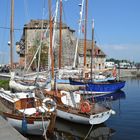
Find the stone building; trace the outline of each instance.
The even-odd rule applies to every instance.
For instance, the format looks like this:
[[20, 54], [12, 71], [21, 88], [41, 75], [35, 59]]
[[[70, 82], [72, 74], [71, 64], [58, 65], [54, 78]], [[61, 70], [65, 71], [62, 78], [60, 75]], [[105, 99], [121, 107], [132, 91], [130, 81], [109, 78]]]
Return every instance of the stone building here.
[[[94, 49], [92, 57], [93, 55], [93, 68], [97, 70], [102, 69], [104, 69], [105, 68], [106, 54], [98, 47], [96, 43], [94, 43]], [[83, 65], [84, 61], [84, 40], [80, 40], [79, 42], [78, 53], [78, 67], [83, 67], [84, 63]], [[90, 68], [91, 66], [91, 50], [92, 52], [91, 48], [92, 46], [92, 42], [91, 40], [87, 40], [87, 47], [86, 60], [86, 64], [87, 68]]]
[[[48, 53], [50, 40], [49, 39], [49, 21], [47, 20], [31, 20], [28, 24], [24, 25], [23, 32], [23, 34], [20, 41], [16, 43], [17, 52], [20, 56], [20, 65], [22, 66], [26, 65], [26, 67], [28, 67], [33, 59], [33, 56], [35, 60], [33, 62], [32, 67], [36, 67], [37, 63], [37, 56], [34, 57], [35, 52], [36, 54], [37, 48], [41, 45], [42, 45], [41, 49], [42, 51], [40, 52], [44, 55], [40, 58], [44, 59], [41, 62], [42, 67], [46, 67], [48, 64]], [[74, 35], [75, 31], [71, 29], [66, 24], [62, 24], [62, 63], [62, 67], [66, 65], [72, 65], [73, 61], [74, 58], [71, 56], [74, 56], [75, 45], [74, 44], [75, 37]], [[59, 42], [59, 23], [56, 23], [55, 34], [54, 48], [55, 62], [55, 67], [59, 66], [58, 65], [58, 60]]]
[[[23, 32], [23, 34], [20, 41], [16, 43], [17, 49], [17, 53], [19, 54], [20, 58], [19, 62], [20, 66], [24, 66], [28, 67], [31, 63], [31, 61], [33, 62], [32, 66], [32, 70], [33, 69], [37, 67], [38, 59], [38, 54], [35, 56], [38, 47], [41, 45], [41, 67], [46, 68], [48, 65], [48, 60], [51, 58], [48, 58], [49, 42], [50, 44], [49, 35], [49, 21], [47, 20], [31, 20], [28, 24], [24, 25]], [[71, 66], [73, 65], [75, 50], [76, 42], [75, 31], [73, 30], [65, 24], [63, 22], [62, 27], [62, 67], [67, 66]], [[105, 64], [106, 56], [102, 50], [95, 44], [94, 52], [93, 57], [93, 65], [95, 69], [101, 69], [105, 67]], [[56, 23], [54, 47], [55, 65], [56, 68], [58, 65], [58, 60], [59, 42], [59, 23]], [[79, 40], [78, 52], [77, 61], [77, 67], [83, 67], [84, 54], [83, 50], [84, 46], [84, 40]], [[93, 43], [89, 40], [87, 40], [87, 67], [90, 68], [91, 62], [91, 43]], [[33, 59], [34, 57], [34, 61], [32, 61]]]

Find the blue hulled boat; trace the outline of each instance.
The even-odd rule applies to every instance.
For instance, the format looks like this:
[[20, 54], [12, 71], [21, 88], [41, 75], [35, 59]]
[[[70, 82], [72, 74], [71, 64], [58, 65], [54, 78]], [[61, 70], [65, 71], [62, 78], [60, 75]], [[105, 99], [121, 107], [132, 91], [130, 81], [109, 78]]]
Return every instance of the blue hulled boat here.
[[97, 82], [85, 81], [87, 82], [81, 81], [77, 81], [70, 78], [69, 81], [70, 79], [70, 84], [73, 85], [85, 85], [85, 89], [83, 90], [88, 91], [89, 94], [92, 93], [90, 94], [95, 93], [112, 93], [117, 91], [121, 89], [125, 86], [125, 81], [119, 81], [115, 80], [110, 82], [99, 82], [95, 83]]

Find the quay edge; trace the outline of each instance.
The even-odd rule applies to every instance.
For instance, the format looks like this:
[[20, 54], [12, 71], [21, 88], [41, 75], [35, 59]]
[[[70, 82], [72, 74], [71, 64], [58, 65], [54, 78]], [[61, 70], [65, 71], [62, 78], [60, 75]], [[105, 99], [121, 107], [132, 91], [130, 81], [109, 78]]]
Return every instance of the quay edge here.
[[0, 116], [0, 140], [6, 140], [10, 139], [11, 140], [26, 140], [28, 139], [23, 136], [15, 129], [5, 120]]

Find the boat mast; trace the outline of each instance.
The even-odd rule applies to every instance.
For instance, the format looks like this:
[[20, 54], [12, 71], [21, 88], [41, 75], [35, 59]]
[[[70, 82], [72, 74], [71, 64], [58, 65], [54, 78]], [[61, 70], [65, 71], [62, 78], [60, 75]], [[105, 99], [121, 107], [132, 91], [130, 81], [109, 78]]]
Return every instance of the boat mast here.
[[84, 68], [86, 65], [86, 55], [87, 45], [86, 41], [87, 35], [87, 23], [88, 9], [88, 0], [86, 0], [85, 9], [85, 28], [84, 41]]
[[91, 82], [92, 80], [92, 76], [93, 70], [92, 72], [93, 66], [93, 60], [94, 46], [94, 20], [92, 20], [92, 42], [91, 55]]
[[59, 24], [60, 29], [58, 30], [60, 30], [59, 35], [59, 40], [60, 38], [59, 42], [60, 41], [59, 54], [59, 69], [61, 69], [61, 62], [62, 58], [61, 60], [62, 54], [62, 0], [60, 0], [60, 26]]
[[48, 6], [49, 12], [49, 17], [50, 31], [50, 50], [51, 64], [51, 70], [52, 74], [51, 72], [52, 78], [53, 80], [54, 78], [54, 59], [53, 55], [52, 42], [52, 33], [53, 27], [52, 29], [53, 24], [52, 15], [52, 11], [51, 7], [52, 1], [50, 0], [48, 0], [48, 4], [49, 8]]
[[82, 4], [79, 4], [80, 8], [80, 18], [79, 22], [78, 35], [76, 43], [76, 46], [74, 59], [73, 68], [75, 68], [76, 64], [77, 55], [77, 51], [79, 42], [79, 38], [81, 31], [81, 26], [83, 13], [83, 9], [84, 5], [83, 7], [84, 3], [85, 0], [82, 0]]
[[52, 45], [53, 51], [55, 49], [56, 45], [56, 32], [57, 24], [57, 20], [58, 16], [57, 18], [58, 14], [58, 10], [59, 0], [57, 0], [56, 3], [55, 13], [52, 19], [53, 19], [53, 28], [52, 26], [53, 30], [52, 35], [53, 33], [52, 40]]
[[14, 27], [14, 0], [11, 0], [11, 16], [10, 29], [10, 60], [11, 72], [13, 69], [13, 41]]

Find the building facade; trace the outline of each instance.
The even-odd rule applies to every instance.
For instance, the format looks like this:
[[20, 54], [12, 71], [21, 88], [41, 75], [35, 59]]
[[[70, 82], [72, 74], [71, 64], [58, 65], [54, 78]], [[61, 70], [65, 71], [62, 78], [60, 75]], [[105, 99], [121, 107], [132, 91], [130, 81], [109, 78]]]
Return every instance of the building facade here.
[[[50, 41], [49, 30], [49, 21], [47, 20], [31, 20], [29, 23], [24, 26], [23, 30], [23, 34], [20, 41], [16, 43], [17, 53], [19, 54], [20, 58], [19, 62], [21, 66], [25, 66], [27, 67], [31, 64], [32, 67], [36, 67], [38, 59], [36, 58], [38, 57], [37, 55], [35, 56], [36, 51], [37, 53], [37, 47], [38, 49], [40, 45], [41, 47], [41, 54], [44, 55], [40, 58], [42, 58], [41, 62], [42, 67], [44, 67], [48, 66], [48, 63], [50, 58], [48, 58], [48, 54]], [[74, 43], [73, 43], [75, 39], [74, 35], [75, 31], [71, 29], [66, 24], [62, 24], [62, 57], [61, 59], [62, 63], [62, 67], [66, 65], [72, 65], [73, 61], [74, 58], [71, 56], [74, 56], [75, 47]], [[59, 38], [59, 23], [56, 23], [56, 26], [52, 28], [55, 30], [54, 43], [53, 47], [54, 45], [53, 51], [54, 49], [55, 63], [55, 67], [59, 66], [58, 65], [58, 55], [60, 43]], [[33, 64], [30, 63], [33, 62]]]
[[[105, 67], [106, 58], [106, 54], [98, 47], [96, 43], [94, 43], [94, 47], [93, 54], [91, 54], [92, 50], [91, 48], [92, 46], [92, 41], [90, 40], [88, 40], [86, 41], [87, 45], [86, 60], [86, 64], [87, 68], [91, 68], [91, 58], [94, 60], [92, 60], [93, 62], [92, 67], [97, 70], [104, 69]], [[84, 40], [80, 40], [79, 42], [78, 53], [78, 67], [83, 67], [84, 63]], [[93, 59], [92, 57], [93, 55]]]
[[[31, 20], [29, 23], [24, 26], [23, 30], [23, 34], [20, 41], [16, 43], [17, 51], [20, 57], [19, 63], [21, 67], [25, 67], [28, 68], [31, 64], [31, 68], [34, 69], [36, 68], [38, 63], [39, 58], [37, 51], [37, 49], [39, 53], [39, 48], [41, 45], [41, 58], [40, 65], [43, 69], [47, 67], [49, 63], [49, 59], [48, 54], [50, 41], [49, 28], [49, 21], [47, 20]], [[62, 67], [67, 66], [73, 66], [75, 50], [76, 42], [75, 31], [73, 30], [65, 24], [62, 24], [62, 57], [61, 59], [62, 63]], [[105, 67], [105, 64], [106, 56], [102, 50], [95, 44], [94, 52], [93, 57], [93, 67], [96, 69], [101, 69]], [[54, 48], [55, 67], [58, 67], [58, 55], [60, 43], [59, 38], [59, 23], [56, 23], [56, 26], [52, 29], [56, 31], [55, 32], [53, 50]], [[84, 51], [84, 40], [79, 40], [77, 62], [76, 66], [79, 67], [83, 67], [84, 54], [83, 49]], [[92, 41], [88, 40], [87, 41], [87, 67], [90, 68], [91, 64], [91, 45]]]

